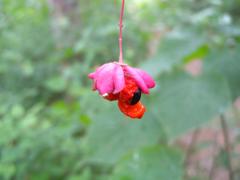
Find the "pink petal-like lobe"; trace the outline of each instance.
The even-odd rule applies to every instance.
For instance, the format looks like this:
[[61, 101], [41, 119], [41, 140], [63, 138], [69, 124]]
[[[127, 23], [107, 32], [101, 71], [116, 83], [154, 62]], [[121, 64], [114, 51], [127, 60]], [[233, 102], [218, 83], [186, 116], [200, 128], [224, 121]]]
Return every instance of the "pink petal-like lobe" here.
[[93, 73], [91, 73], [87, 76], [91, 79], [94, 79], [96, 73], [94, 71]]
[[110, 93], [114, 90], [113, 77], [114, 70], [115, 66], [115, 64], [111, 63], [107, 63], [109, 64], [105, 64], [105, 66], [100, 69], [100, 70], [96, 72], [96, 87], [101, 95], [105, 94], [106, 93]]
[[136, 70], [136, 69], [133, 68], [129, 66], [125, 66], [125, 69], [129, 76], [131, 76], [136, 82], [139, 87], [142, 91], [143, 93], [148, 94], [149, 92], [148, 88], [143, 79]]
[[118, 93], [124, 88], [125, 84], [124, 74], [123, 70], [121, 66], [116, 64], [114, 71], [113, 79], [114, 81], [114, 89], [113, 94], [117, 94]]
[[154, 88], [155, 86], [155, 82], [151, 76], [144, 71], [140, 69], [135, 68], [144, 81], [148, 88]]

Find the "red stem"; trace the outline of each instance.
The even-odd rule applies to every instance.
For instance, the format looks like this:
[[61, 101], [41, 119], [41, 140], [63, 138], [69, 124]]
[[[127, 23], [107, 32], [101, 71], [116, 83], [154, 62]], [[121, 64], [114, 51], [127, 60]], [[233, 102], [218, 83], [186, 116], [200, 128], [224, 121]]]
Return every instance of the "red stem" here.
[[123, 56], [122, 41], [122, 29], [123, 25], [122, 20], [123, 22], [122, 18], [123, 19], [124, 10], [125, 0], [122, 0], [121, 13], [120, 12], [119, 27], [119, 63], [123, 63]]

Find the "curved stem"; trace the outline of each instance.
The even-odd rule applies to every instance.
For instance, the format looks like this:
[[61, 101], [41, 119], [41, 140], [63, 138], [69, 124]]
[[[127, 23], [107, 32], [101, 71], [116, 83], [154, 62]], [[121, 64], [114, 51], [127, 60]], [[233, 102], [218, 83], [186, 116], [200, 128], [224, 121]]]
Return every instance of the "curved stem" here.
[[122, 0], [121, 13], [120, 12], [119, 27], [119, 63], [123, 63], [123, 56], [122, 41], [122, 29], [123, 25], [122, 20], [123, 22], [122, 18], [123, 19], [124, 10], [125, 0]]

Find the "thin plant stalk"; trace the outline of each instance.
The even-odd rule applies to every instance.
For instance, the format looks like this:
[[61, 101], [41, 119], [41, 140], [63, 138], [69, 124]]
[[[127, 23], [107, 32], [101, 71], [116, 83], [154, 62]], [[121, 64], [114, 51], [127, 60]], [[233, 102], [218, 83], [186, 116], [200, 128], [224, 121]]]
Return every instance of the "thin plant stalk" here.
[[231, 157], [231, 146], [229, 138], [229, 133], [226, 120], [224, 115], [222, 113], [220, 116], [221, 125], [224, 139], [224, 141], [225, 149], [227, 157], [228, 168], [229, 172], [229, 180], [233, 180], [234, 178], [233, 170], [232, 166]]
[[121, 63], [122, 65], [123, 61], [123, 55], [122, 40], [122, 36], [123, 20], [124, 10], [125, 0], [122, 0], [121, 10], [120, 14], [119, 23], [119, 63]]

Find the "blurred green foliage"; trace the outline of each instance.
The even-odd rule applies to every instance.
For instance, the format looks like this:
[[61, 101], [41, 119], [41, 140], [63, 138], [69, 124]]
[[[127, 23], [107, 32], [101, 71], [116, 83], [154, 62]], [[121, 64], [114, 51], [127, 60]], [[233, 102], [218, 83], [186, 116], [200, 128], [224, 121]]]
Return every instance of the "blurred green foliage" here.
[[[62, 11], [56, 13], [54, 7], [59, 1], [31, 0], [0, 0], [0, 161], [0, 179], [25, 179], [38, 180], [53, 179], [86, 180], [90, 179], [153, 180], [157, 179], [170, 180], [182, 179], [184, 172], [183, 161], [184, 153], [171, 143], [176, 137], [192, 129], [203, 125], [230, 108], [235, 99], [240, 95], [240, 2], [236, 0], [174, 0], [170, 1], [160, 0], [134, 0], [126, 3], [126, 12], [124, 22], [124, 52], [126, 61], [130, 64], [141, 67], [153, 75], [157, 82], [157, 86], [150, 95], [142, 98], [148, 109], [145, 117], [139, 121], [132, 121], [121, 114], [115, 103], [106, 102], [95, 93], [91, 91], [91, 82], [87, 78], [87, 74], [100, 64], [118, 58], [118, 20], [120, 1], [93, 0], [89, 1], [75, 0], [76, 5], [69, 10], [77, 12], [75, 14]], [[184, 65], [196, 59], [203, 61], [203, 73], [196, 77], [186, 73], [184, 69]]]

